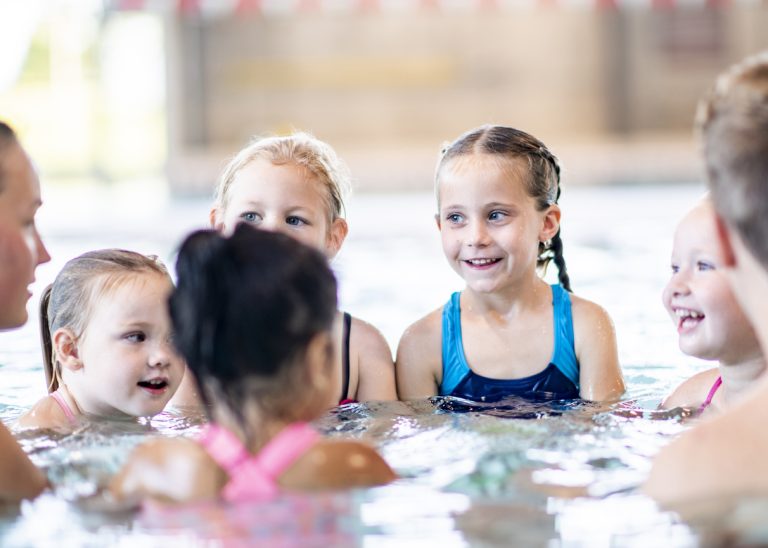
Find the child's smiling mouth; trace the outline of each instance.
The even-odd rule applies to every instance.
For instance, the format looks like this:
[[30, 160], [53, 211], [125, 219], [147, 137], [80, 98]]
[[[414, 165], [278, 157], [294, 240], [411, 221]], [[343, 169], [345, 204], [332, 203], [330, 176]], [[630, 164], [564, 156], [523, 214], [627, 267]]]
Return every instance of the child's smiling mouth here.
[[496, 264], [502, 260], [499, 258], [477, 258], [473, 259], [465, 259], [464, 262], [472, 268], [477, 269], [485, 269], [490, 267]]
[[704, 314], [690, 309], [682, 308], [675, 308], [673, 311], [677, 319], [677, 328], [680, 333], [692, 330], [705, 318]]
[[138, 382], [137, 385], [144, 390], [152, 395], [159, 395], [163, 394], [167, 391], [169, 384], [168, 380], [164, 378], [159, 377], [155, 378]]

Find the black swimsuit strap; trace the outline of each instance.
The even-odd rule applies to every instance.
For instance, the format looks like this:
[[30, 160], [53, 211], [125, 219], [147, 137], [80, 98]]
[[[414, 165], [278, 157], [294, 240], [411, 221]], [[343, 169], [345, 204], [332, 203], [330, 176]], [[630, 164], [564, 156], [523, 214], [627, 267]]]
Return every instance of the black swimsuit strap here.
[[352, 318], [350, 314], [344, 311], [343, 318], [342, 349], [342, 386], [341, 399], [343, 400], [349, 398], [348, 394], [350, 378], [350, 358], [349, 354], [351, 323]]

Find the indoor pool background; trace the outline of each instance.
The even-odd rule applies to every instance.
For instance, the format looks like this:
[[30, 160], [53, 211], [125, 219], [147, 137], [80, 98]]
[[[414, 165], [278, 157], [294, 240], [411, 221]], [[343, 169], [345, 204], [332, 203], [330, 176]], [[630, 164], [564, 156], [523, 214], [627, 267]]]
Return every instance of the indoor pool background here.
[[[671, 239], [676, 220], [704, 193], [701, 185], [565, 188], [562, 200], [565, 255], [575, 293], [602, 303], [616, 322], [621, 360], [628, 389], [622, 404], [606, 407], [587, 404], [568, 406], [533, 405], [511, 400], [494, 408], [468, 408], [449, 400], [347, 406], [330, 412], [318, 425], [331, 436], [363, 438], [376, 445], [402, 478], [391, 486], [336, 494], [286, 496], [267, 504], [227, 507], [213, 504], [173, 510], [152, 507], [142, 512], [110, 507], [92, 494], [119, 466], [132, 446], [151, 435], [193, 435], [201, 419], [164, 414], [146, 423], [118, 423], [86, 428], [68, 436], [36, 432], [22, 432], [19, 438], [36, 463], [46, 468], [56, 488], [35, 501], [5, 508], [0, 516], [1, 545], [134, 545], [148, 546], [253, 544], [318, 546], [339, 545], [453, 545], [680, 546], [726, 542], [768, 542], [768, 532], [761, 522], [767, 506], [758, 500], [723, 508], [712, 518], [682, 521], [677, 514], [659, 510], [652, 501], [636, 493], [658, 449], [686, 427], [679, 412], [655, 412], [660, 399], [680, 381], [707, 365], [678, 352], [675, 330], [662, 307], [659, 295], [668, 276]], [[47, 187], [38, 224], [54, 260], [39, 268], [29, 323], [21, 330], [0, 334], [0, 418], [9, 423], [45, 393], [34, 306], [41, 288], [52, 280], [65, 261], [81, 252], [100, 247], [124, 247], [161, 256], [172, 267], [174, 249], [186, 231], [206, 224], [208, 199], [173, 201], [148, 182], [110, 188]], [[443, 303], [462, 284], [443, 258], [434, 219], [434, 199], [431, 193], [355, 195], [347, 206], [351, 233], [334, 265], [341, 281], [341, 307], [379, 326], [394, 349], [406, 325]]]

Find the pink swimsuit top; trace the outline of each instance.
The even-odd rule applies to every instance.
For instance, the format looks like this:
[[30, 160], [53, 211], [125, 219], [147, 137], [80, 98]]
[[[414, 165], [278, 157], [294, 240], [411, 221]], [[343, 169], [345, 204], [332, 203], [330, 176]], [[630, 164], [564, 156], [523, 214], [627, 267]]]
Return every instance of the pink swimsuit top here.
[[715, 394], [721, 385], [722, 383], [722, 378], [719, 376], [714, 383], [709, 392], [707, 397], [700, 407], [698, 413], [701, 413], [710, 405]]
[[252, 455], [238, 438], [228, 430], [215, 424], [209, 424], [203, 431], [197, 440], [222, 469], [228, 474], [229, 480], [222, 491], [222, 498], [229, 502], [241, 502], [267, 499], [277, 494], [280, 489], [277, 482], [278, 477], [297, 460], [319, 441], [320, 436], [308, 423], [298, 422], [287, 426], [263, 447], [257, 455]]
[[68, 421], [73, 425], [76, 425], [78, 422], [72, 410], [62, 395], [61, 395], [58, 390], [50, 394], [50, 395], [57, 403], [59, 405]]

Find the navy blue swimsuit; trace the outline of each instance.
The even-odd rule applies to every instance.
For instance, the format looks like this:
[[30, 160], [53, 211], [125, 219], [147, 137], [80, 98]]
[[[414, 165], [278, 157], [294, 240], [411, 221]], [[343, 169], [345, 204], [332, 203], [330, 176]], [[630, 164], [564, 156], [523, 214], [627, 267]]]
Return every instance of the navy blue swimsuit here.
[[579, 398], [579, 365], [575, 354], [570, 295], [559, 285], [552, 285], [554, 328], [554, 352], [549, 364], [540, 372], [528, 377], [516, 379], [495, 379], [482, 376], [472, 371], [467, 363], [462, 340], [460, 302], [460, 292], [453, 293], [448, 303], [444, 306], [442, 318], [442, 359], [443, 375], [438, 394], [463, 398], [475, 401], [496, 402], [508, 396], [518, 396], [533, 400], [554, 400]]

